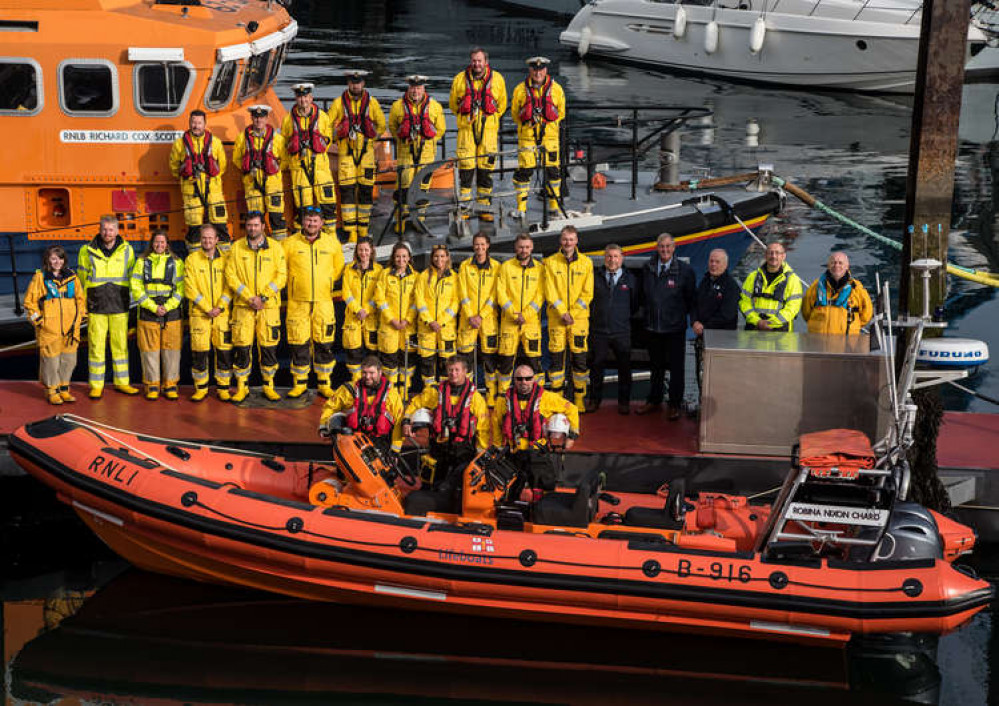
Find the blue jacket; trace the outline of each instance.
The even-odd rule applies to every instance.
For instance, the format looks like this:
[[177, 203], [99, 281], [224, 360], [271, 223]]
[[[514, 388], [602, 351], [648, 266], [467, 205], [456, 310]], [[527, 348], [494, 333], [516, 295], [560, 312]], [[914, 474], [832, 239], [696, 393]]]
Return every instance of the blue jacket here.
[[645, 326], [648, 331], [656, 333], [674, 333], [686, 331], [688, 323], [688, 315], [694, 311], [696, 290], [694, 270], [686, 263], [674, 256], [671, 260], [669, 270], [661, 277], [658, 273], [660, 261], [658, 253], [654, 253], [642, 269], [642, 280], [641, 285], [645, 315]]
[[738, 325], [738, 307], [741, 290], [740, 286], [726, 269], [718, 278], [713, 278], [706, 272], [698, 285], [695, 310], [692, 314], [692, 321], [700, 321], [705, 329], [736, 329]]
[[620, 336], [630, 338], [631, 330], [631, 318], [637, 312], [639, 295], [635, 276], [623, 267], [612, 291], [607, 281], [607, 268], [602, 266], [594, 270], [594, 293], [591, 306], [590, 331], [594, 334], [616, 337]]

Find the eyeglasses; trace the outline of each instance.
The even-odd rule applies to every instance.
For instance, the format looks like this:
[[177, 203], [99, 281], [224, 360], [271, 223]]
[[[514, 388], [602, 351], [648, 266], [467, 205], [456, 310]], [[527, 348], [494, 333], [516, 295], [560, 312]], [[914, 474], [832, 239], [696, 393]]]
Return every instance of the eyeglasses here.
[[533, 376], [515, 376], [514, 379], [516, 381], [529, 381], [533, 380]]
[[449, 253], [448, 246], [444, 244], [437, 244], [432, 247], [432, 252], [441, 251]]
[[301, 210], [306, 214], [310, 215], [317, 214], [321, 214], [321, 207], [317, 206], [306, 206]]
[[246, 218], [262, 218], [264, 214], [258, 210], [252, 210], [247, 212]]

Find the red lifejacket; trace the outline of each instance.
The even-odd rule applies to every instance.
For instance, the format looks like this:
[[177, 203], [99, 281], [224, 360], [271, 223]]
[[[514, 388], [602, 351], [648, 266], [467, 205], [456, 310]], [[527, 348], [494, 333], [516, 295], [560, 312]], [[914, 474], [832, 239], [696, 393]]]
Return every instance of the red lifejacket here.
[[543, 420], [540, 413], [540, 400], [542, 392], [541, 386], [536, 384], [533, 389], [526, 408], [521, 410], [515, 389], [512, 385], [506, 393], [507, 412], [502, 421], [502, 432], [505, 439], [511, 444], [516, 443], [517, 438], [526, 438], [531, 444], [541, 439], [543, 435]]
[[246, 148], [243, 156], [241, 168], [245, 174], [255, 169], [263, 169], [266, 175], [271, 176], [279, 173], [280, 169], [279, 163], [272, 151], [274, 131], [273, 127], [268, 124], [263, 140], [263, 146], [258, 150], [254, 148], [256, 138], [252, 133], [252, 127], [248, 126], [244, 132], [244, 136]]
[[541, 88], [541, 96], [535, 99], [530, 83], [530, 79], [526, 79], [524, 83], [526, 98], [520, 112], [519, 119], [521, 123], [533, 122], [535, 115], [539, 118], [538, 122], [553, 122], [559, 120], [559, 113], [552, 99], [552, 91], [553, 79], [549, 75]]
[[351, 112], [352, 99], [348, 91], [344, 91], [341, 100], [343, 105], [345, 117], [338, 126], [337, 138], [341, 140], [346, 139], [352, 134], [363, 134], [365, 138], [372, 139], [377, 136], [375, 125], [371, 119], [368, 112], [370, 101], [370, 95], [367, 91], [363, 92], [360, 105], [356, 113]]
[[182, 178], [191, 178], [200, 173], [207, 173], [209, 177], [218, 176], [221, 172], [220, 166], [212, 153], [212, 134], [207, 129], [204, 134], [203, 148], [201, 152], [196, 151], [190, 131], [184, 131], [182, 139], [185, 150], [185, 158], [180, 167], [179, 173]]
[[365, 385], [359, 385], [354, 389], [355, 405], [354, 410], [348, 416], [346, 422], [350, 429], [377, 437], [383, 437], [391, 434], [393, 423], [386, 414], [385, 401], [389, 387], [387, 378], [382, 377], [379, 387], [372, 393]]
[[327, 151], [328, 144], [327, 140], [318, 129], [319, 115], [319, 107], [313, 103], [307, 129], [303, 131], [300, 124], [300, 117], [293, 108], [291, 114], [291, 119], [293, 130], [287, 149], [289, 154], [297, 155], [304, 149], [308, 149], [317, 154], [321, 154]]
[[439, 400], [433, 416], [433, 432], [438, 439], [445, 438], [456, 443], [462, 443], [470, 441], [475, 432], [476, 419], [471, 413], [471, 406], [474, 387], [470, 380], [460, 389], [458, 403], [451, 404], [452, 390], [450, 383], [446, 381], [440, 385]]
[[471, 115], [476, 108], [481, 109], [484, 114], [488, 116], [496, 113], [499, 108], [491, 90], [491, 86], [493, 73], [491, 68], [487, 66], [483, 82], [483, 88], [478, 90], [474, 88], [474, 81], [469, 67], [465, 69], [465, 80], [466, 90], [458, 108], [459, 115]]
[[404, 115], [398, 130], [398, 137], [403, 140], [415, 139], [419, 137], [426, 139], [433, 139], [437, 134], [429, 115], [429, 96], [426, 96], [420, 106], [418, 112], [414, 112], [407, 98], [403, 98]]

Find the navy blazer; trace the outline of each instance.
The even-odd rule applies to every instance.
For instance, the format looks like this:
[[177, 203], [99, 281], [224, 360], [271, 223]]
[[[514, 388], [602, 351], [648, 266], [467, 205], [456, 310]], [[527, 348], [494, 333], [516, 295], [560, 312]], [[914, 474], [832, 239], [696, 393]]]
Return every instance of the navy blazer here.
[[590, 329], [591, 333], [610, 336], [622, 336], [630, 338], [631, 328], [631, 319], [638, 309], [638, 290], [635, 276], [625, 268], [621, 268], [616, 284], [612, 290], [607, 281], [607, 270], [604, 265], [594, 270], [594, 294], [591, 306]]

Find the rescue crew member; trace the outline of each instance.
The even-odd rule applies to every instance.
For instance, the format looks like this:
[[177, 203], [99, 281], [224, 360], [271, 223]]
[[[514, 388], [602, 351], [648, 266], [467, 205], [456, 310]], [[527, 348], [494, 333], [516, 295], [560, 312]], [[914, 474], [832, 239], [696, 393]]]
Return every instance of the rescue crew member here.
[[98, 399], [102, 396], [105, 382], [105, 367], [106, 345], [109, 334], [112, 360], [112, 373], [115, 389], [127, 395], [136, 395], [140, 391], [129, 384], [129, 366], [127, 340], [130, 298], [129, 279], [135, 260], [133, 248], [118, 234], [118, 220], [110, 214], [100, 217], [99, 234], [80, 249], [78, 260], [78, 275], [86, 291], [88, 320], [89, 398]]
[[801, 313], [808, 325], [808, 333], [845, 334], [857, 334], [873, 317], [873, 305], [869, 294], [860, 282], [853, 277], [849, 269], [849, 259], [845, 252], [834, 252], [829, 256], [826, 273], [810, 285], [804, 297]]
[[[408, 88], [404, 95], [392, 104], [388, 120], [390, 132], [396, 140], [396, 155], [398, 163], [402, 168], [399, 187], [403, 192], [396, 197], [401, 199], [401, 212], [396, 212], [396, 225], [399, 232], [403, 232], [408, 215], [407, 192], [419, 167], [435, 162], [437, 142], [445, 131], [443, 109], [437, 101], [427, 95], [425, 85], [428, 77], [421, 75], [407, 76]], [[429, 200], [424, 197], [418, 201], [418, 218], [423, 220]], [[421, 180], [420, 189], [425, 193], [429, 191], [432, 175], [431, 171]]]
[[579, 434], [579, 413], [575, 405], [560, 395], [543, 389], [535, 380], [535, 372], [529, 365], [521, 364], [514, 370], [514, 383], [497, 401], [493, 416], [493, 443], [507, 449], [511, 459], [524, 475], [528, 487], [552, 490], [561, 478], [558, 466], [551, 464], [549, 454], [540, 452], [547, 446], [546, 431], [547, 422], [553, 415], [562, 414], [569, 420], [570, 428], [565, 443], [565, 449], [571, 448]]
[[230, 238], [227, 229], [227, 212], [222, 184], [222, 175], [226, 171], [227, 161], [221, 140], [214, 137], [206, 127], [206, 113], [201, 110], [192, 110], [189, 116], [189, 128], [173, 143], [169, 159], [171, 172], [180, 182], [184, 211], [185, 224], [189, 227], [185, 238], [189, 248], [197, 247], [200, 241], [200, 226], [210, 222], [216, 226], [221, 241], [228, 242]]
[[367, 235], [370, 221], [376, 175], [375, 147], [378, 139], [386, 129], [386, 120], [380, 104], [365, 88], [365, 78], [367, 71], [355, 70], [347, 73], [347, 90], [331, 104], [329, 116], [338, 149], [338, 178], [343, 228], [350, 243]]
[[593, 297], [594, 280], [593, 265], [590, 258], [577, 252], [578, 230], [570, 225], [563, 228], [560, 235], [560, 250], [544, 260], [545, 297], [548, 303], [548, 347], [552, 357], [552, 364], [548, 372], [550, 389], [561, 394], [565, 389], [571, 361], [572, 384], [568, 386], [575, 405], [580, 409], [584, 407], [589, 374], [587, 360], [590, 308]]
[[611, 351], [614, 355], [618, 376], [618, 412], [623, 415], [630, 414], [630, 404], [632, 379], [631, 368], [631, 319], [638, 312], [639, 294], [636, 279], [633, 274], [623, 267], [623, 251], [618, 244], [608, 244], [604, 250], [604, 266], [595, 271], [589, 347], [592, 357], [590, 368], [590, 389], [586, 412], [595, 412], [602, 401], [604, 370]]
[[262, 395], [273, 402], [281, 398], [274, 388], [274, 377], [278, 368], [277, 349], [281, 334], [280, 317], [281, 292], [287, 281], [286, 261], [281, 245], [266, 237], [262, 213], [254, 212], [247, 215], [245, 223], [246, 236], [234, 244], [228, 256], [225, 268], [226, 282], [233, 294], [234, 303], [232, 317], [233, 364], [237, 388], [230, 400], [235, 403], [243, 402], [249, 391], [248, 385], [252, 362], [252, 345], [256, 339], [263, 385]]
[[152, 235], [143, 254], [136, 260], [131, 273], [131, 295], [138, 307], [137, 338], [147, 399], [154, 400], [159, 397], [161, 382], [164, 398], [171, 400], [178, 399], [180, 357], [183, 335], [182, 321], [184, 294], [184, 262], [171, 253], [166, 230], [158, 229]]
[[400, 240], [392, 247], [389, 266], [384, 268], [376, 282], [374, 302], [379, 312], [378, 347], [385, 375], [390, 383], [401, 389], [403, 398], [407, 398], [410, 383], [415, 367], [409, 359], [410, 338], [415, 332], [416, 315], [415, 294], [417, 276], [410, 264], [411, 253], [408, 245]]
[[332, 128], [328, 115], [313, 103], [313, 83], [297, 83], [292, 88], [295, 94], [295, 107], [285, 116], [282, 126], [296, 212], [296, 221], [301, 222], [302, 209], [307, 206], [318, 206], [321, 210], [325, 230], [334, 231], [336, 227], [336, 194], [327, 151], [332, 141]]
[[642, 270], [642, 299], [645, 311], [645, 324], [650, 365], [650, 389], [646, 403], [636, 410], [636, 414], [647, 414], [661, 409], [665, 388], [665, 374], [668, 366], [670, 378], [667, 411], [670, 422], [679, 419], [685, 388], [685, 364], [686, 332], [689, 314], [693, 311], [696, 293], [695, 278], [692, 268], [674, 255], [676, 245], [671, 234], [662, 232], [657, 239], [657, 252], [652, 255]]
[[749, 274], [742, 285], [739, 307], [745, 319], [745, 330], [778, 331], [789, 332], [793, 331], [793, 322], [802, 305], [804, 288], [803, 283], [786, 262], [786, 251], [782, 244], [775, 242], [767, 246], [764, 265]]
[[258, 104], [248, 107], [251, 118], [251, 125], [247, 127], [237, 136], [233, 152], [233, 162], [241, 171], [247, 211], [259, 211], [267, 214], [271, 237], [281, 241], [288, 235], [284, 212], [284, 193], [282, 170], [286, 159], [284, 136], [267, 122], [271, 109], [268, 105]]
[[522, 218], [526, 217], [528, 191], [533, 170], [541, 166], [543, 176], [544, 192], [548, 199], [549, 214], [555, 215], [560, 212], [560, 177], [559, 173], [560, 155], [559, 133], [560, 123], [565, 117], [566, 104], [563, 88], [548, 75], [549, 58], [537, 56], [526, 60], [529, 70], [527, 79], [515, 87], [511, 101], [511, 114], [518, 129], [518, 166], [513, 175], [513, 181], [517, 196], [517, 212]]
[[458, 129], [456, 155], [458, 159], [460, 194], [463, 217], [467, 219], [471, 212], [472, 182], [477, 181], [476, 199], [479, 220], [489, 222], [494, 220], [492, 206], [493, 176], [498, 148], [498, 133], [501, 120], [507, 106], [507, 94], [504, 77], [489, 66], [487, 52], [479, 46], [469, 52], [469, 65], [453, 78], [449, 99], [450, 111], [456, 116]]
[[424, 463], [432, 466], [433, 485], [436, 489], [451, 492], [460, 491], [463, 471], [476, 455], [490, 446], [491, 430], [488, 407], [469, 375], [469, 363], [461, 354], [449, 357], [446, 364], [447, 378], [437, 386], [428, 386], [410, 400], [403, 417], [402, 432], [405, 437], [412, 437], [411, 416], [420, 408], [429, 410], [433, 419], [430, 432], [429, 458], [424, 457]]
[[404, 405], [398, 391], [383, 374], [379, 359], [372, 354], [362, 359], [360, 378], [358, 382], [349, 382], [337, 388], [333, 397], [326, 401], [320, 418], [319, 431], [321, 435], [328, 436], [330, 432], [329, 423], [335, 414], [346, 414], [345, 424], [353, 431], [364, 433], [383, 451], [390, 450], [397, 453], [401, 450], [403, 441], [401, 427]]
[[698, 388], [701, 389], [703, 367], [704, 329], [736, 330], [738, 323], [738, 305], [740, 294], [740, 287], [728, 270], [728, 254], [724, 249], [718, 248], [710, 251], [707, 270], [697, 287], [691, 326], [697, 337], [694, 341]]
[[504, 394], [510, 387], [515, 361], [520, 349], [529, 366], [536, 372], [540, 372], [541, 350], [541, 334], [540, 315], [544, 300], [544, 266], [542, 262], [533, 258], [533, 241], [527, 233], [521, 233], [514, 239], [515, 257], [504, 262], [500, 265], [496, 288], [496, 300], [501, 311], [499, 344], [498, 349], [499, 395]]
[[496, 285], [501, 265], [494, 259], [489, 257], [490, 239], [486, 233], [479, 232], [472, 238], [473, 256], [462, 262], [457, 271], [462, 294], [460, 318], [457, 336], [457, 349], [465, 358], [473, 361], [471, 373], [473, 378], [477, 375], [477, 361], [481, 359], [487, 392], [485, 398], [488, 407], [493, 409], [498, 388], [497, 353], [499, 342], [499, 320], [496, 302]]
[[86, 296], [84, 287], [73, 270], [67, 266], [67, 258], [64, 248], [59, 245], [49, 245], [42, 254], [42, 269], [36, 271], [28, 287], [24, 301], [25, 312], [35, 330], [40, 356], [40, 379], [45, 388], [48, 402], [55, 405], [76, 401], [69, 388], [72, 373], [76, 366], [81, 322], [86, 316]]
[[379, 318], [375, 298], [376, 283], [384, 268], [374, 260], [374, 251], [371, 239], [365, 236], [358, 238], [355, 248], [353, 262], [344, 269], [342, 281], [342, 294], [344, 301], [344, 320], [342, 334], [342, 345], [344, 349], [347, 368], [352, 380], [356, 382], [360, 376], [362, 359], [367, 355], [378, 353], [378, 334]]
[[457, 318], [461, 297], [459, 280], [451, 265], [451, 257], [445, 244], [435, 244], [432, 249], [430, 266], [418, 275], [414, 294], [418, 325], [417, 341], [420, 360], [420, 373], [424, 387], [434, 385], [445, 373], [445, 362], [454, 355], [457, 333]]
[[287, 270], [287, 338], [291, 351], [291, 370], [293, 386], [286, 396], [293, 399], [306, 393], [310, 368], [314, 368], [317, 377], [319, 394], [327, 398], [332, 397], [331, 377], [335, 364], [334, 343], [336, 332], [336, 319], [333, 301], [336, 284], [343, 272], [344, 260], [341, 245], [336, 236], [324, 231], [321, 210], [313, 206], [304, 208], [302, 231], [288, 238], [283, 244]]
[[206, 224], [201, 227], [200, 243], [201, 248], [192, 252], [185, 261], [185, 280], [184, 293], [189, 302], [189, 324], [193, 379], [195, 388], [191, 400], [198, 403], [208, 395], [210, 352], [215, 349], [215, 375], [218, 398], [223, 401], [229, 401], [232, 370], [232, 335], [230, 324], [232, 293], [226, 282], [225, 269], [228, 256], [217, 248], [218, 238], [214, 225]]

